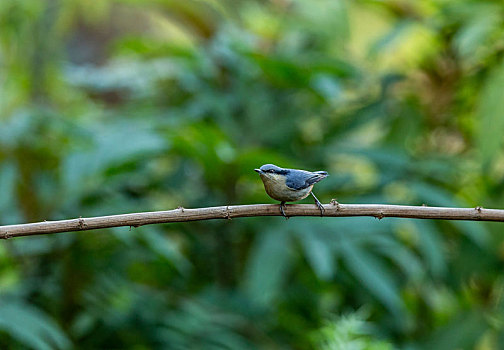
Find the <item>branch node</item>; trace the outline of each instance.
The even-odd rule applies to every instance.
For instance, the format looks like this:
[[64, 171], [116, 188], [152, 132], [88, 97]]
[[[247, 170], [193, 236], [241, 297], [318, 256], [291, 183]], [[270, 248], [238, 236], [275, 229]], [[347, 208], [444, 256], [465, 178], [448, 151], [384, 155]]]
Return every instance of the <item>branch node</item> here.
[[382, 220], [385, 216], [382, 210], [381, 212], [380, 210], [379, 214], [376, 215], [376, 217], [378, 220]]
[[228, 220], [232, 220], [229, 209], [229, 205], [227, 206], [226, 207], [226, 213], [225, 218]]
[[79, 220], [78, 225], [81, 230], [82, 230], [88, 227], [83, 218], [82, 217], [81, 215], [78, 219]]
[[184, 209], [186, 209], [181, 206], [180, 205], [177, 209], [181, 211], [183, 213], [184, 213]]
[[12, 235], [7, 231], [0, 237], [3, 239], [8, 239], [12, 238]]
[[476, 208], [475, 206], [475, 209], [477, 212], [476, 216], [477, 220], [481, 220], [481, 216], [482, 210], [483, 208], [481, 206], [477, 206]]
[[330, 204], [334, 205], [335, 207], [336, 205], [336, 210], [339, 211], [340, 209], [340, 203], [335, 199], [331, 199]]

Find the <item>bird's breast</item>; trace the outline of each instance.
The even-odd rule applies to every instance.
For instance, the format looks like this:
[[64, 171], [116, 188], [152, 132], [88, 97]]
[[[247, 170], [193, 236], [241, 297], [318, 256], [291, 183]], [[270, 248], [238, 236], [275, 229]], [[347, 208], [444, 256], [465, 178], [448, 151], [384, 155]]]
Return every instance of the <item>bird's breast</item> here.
[[287, 202], [296, 201], [306, 198], [312, 190], [313, 185], [301, 190], [296, 190], [289, 188], [286, 184], [285, 176], [276, 174], [269, 174], [267, 175], [261, 175], [262, 180], [266, 191], [269, 196], [274, 199], [279, 201], [283, 201]]

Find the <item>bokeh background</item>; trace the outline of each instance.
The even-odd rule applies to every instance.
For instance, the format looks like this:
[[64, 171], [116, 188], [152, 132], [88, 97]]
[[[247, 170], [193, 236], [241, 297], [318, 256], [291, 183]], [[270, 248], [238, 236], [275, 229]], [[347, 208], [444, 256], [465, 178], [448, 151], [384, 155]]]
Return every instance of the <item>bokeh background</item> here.
[[[443, 0], [183, 0], [1, 0], [0, 5], [0, 225], [185, 207], [275, 202], [268, 198], [254, 169], [264, 163], [329, 172], [331, 176], [317, 185], [316, 195], [325, 203], [334, 198], [343, 203], [374, 203], [501, 208], [504, 203], [503, 103], [504, 99], [504, 5], [501, 1]], [[504, 349], [504, 237], [502, 224], [365, 218], [259, 218], [149, 226], [133, 229], [121, 228], [13, 239], [0, 244], [0, 348], [13, 349], [413, 349]]]

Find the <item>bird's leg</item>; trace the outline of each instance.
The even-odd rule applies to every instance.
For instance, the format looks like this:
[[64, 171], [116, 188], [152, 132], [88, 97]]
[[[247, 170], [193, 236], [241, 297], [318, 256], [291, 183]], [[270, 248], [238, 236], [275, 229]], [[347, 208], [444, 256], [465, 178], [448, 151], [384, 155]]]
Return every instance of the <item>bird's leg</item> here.
[[322, 217], [325, 211], [324, 207], [322, 205], [315, 195], [314, 194], [313, 192], [310, 192], [311, 196], [312, 195], [315, 200], [315, 202], [317, 206], [320, 210], [321, 214]]
[[287, 219], [289, 218], [285, 213], [284, 209], [285, 205], [285, 203], [283, 200], [280, 205], [280, 210], [282, 215]]

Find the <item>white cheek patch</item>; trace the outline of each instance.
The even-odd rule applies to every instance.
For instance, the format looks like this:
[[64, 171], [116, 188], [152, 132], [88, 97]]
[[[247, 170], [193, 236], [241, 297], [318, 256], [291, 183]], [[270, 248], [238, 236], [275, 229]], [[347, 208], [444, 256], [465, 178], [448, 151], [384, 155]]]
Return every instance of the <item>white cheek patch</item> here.
[[268, 174], [272, 181], [279, 183], [285, 182], [285, 176], [280, 175], [276, 174]]

